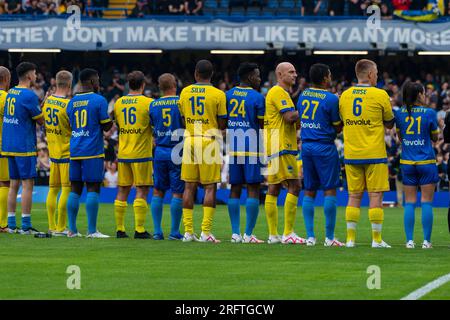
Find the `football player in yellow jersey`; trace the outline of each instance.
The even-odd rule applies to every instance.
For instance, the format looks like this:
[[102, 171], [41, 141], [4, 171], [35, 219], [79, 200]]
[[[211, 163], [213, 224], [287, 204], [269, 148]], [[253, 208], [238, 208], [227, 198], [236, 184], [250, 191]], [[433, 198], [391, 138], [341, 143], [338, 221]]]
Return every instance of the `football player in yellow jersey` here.
[[[293, 229], [297, 210], [298, 196], [300, 189], [299, 175], [297, 161], [298, 150], [297, 143], [297, 130], [299, 127], [299, 114], [293, 102], [290, 97], [289, 92], [297, 79], [297, 74], [294, 66], [288, 62], [284, 62], [279, 64], [276, 68], [277, 85], [270, 89], [266, 97], [265, 122], [265, 130], [266, 150], [268, 158], [268, 182], [269, 186], [265, 201], [265, 208], [267, 220], [269, 228], [269, 238], [268, 243], [272, 244], [281, 242], [284, 244], [302, 244], [306, 243], [305, 239], [300, 237], [295, 234]], [[282, 184], [287, 184], [288, 192], [284, 203], [285, 223], [283, 236], [279, 237], [277, 228], [278, 216], [277, 199], [281, 189]]]
[[146, 215], [148, 209], [147, 198], [150, 186], [153, 185], [153, 177], [152, 155], [153, 143], [149, 107], [153, 99], [147, 97], [143, 95], [145, 84], [145, 75], [140, 71], [134, 71], [128, 74], [127, 79], [130, 90], [128, 95], [122, 97], [117, 100], [114, 105], [114, 116], [116, 123], [119, 128], [118, 177], [118, 182], [119, 190], [114, 205], [117, 230], [116, 234], [117, 238], [127, 238], [128, 236], [125, 231], [124, 218], [127, 206], [127, 199], [132, 186], [136, 185], [136, 196], [133, 204], [135, 220], [135, 228], [134, 239], [151, 239], [152, 236], [146, 231], [144, 226]]
[[357, 62], [355, 69], [358, 80], [358, 84], [348, 89], [341, 95], [339, 105], [340, 115], [344, 125], [343, 131], [344, 139], [344, 159], [349, 195], [348, 205], [346, 209], [347, 233], [347, 247], [355, 247], [356, 226], [360, 216], [360, 206], [363, 193], [366, 189], [370, 195], [369, 216], [372, 226], [372, 247], [390, 248], [390, 246], [383, 241], [381, 235], [382, 224], [384, 219], [384, 213], [382, 207], [383, 191], [389, 191], [387, 156], [384, 137], [386, 128], [392, 128], [394, 124], [394, 118], [388, 94], [383, 90], [376, 88], [378, 71], [377, 66], [373, 61], [364, 59]]
[[[185, 229], [184, 242], [197, 241], [215, 243], [219, 242], [211, 232], [213, 216], [215, 212], [217, 183], [221, 181], [220, 169], [221, 169], [220, 145], [219, 141], [222, 137], [221, 130], [225, 130], [227, 114], [225, 93], [211, 85], [211, 80], [213, 73], [213, 66], [209, 60], [201, 60], [196, 64], [195, 73], [196, 84], [188, 86], [182, 90], [179, 101], [180, 111], [186, 127], [182, 161], [181, 179], [185, 182], [185, 190], [183, 194], [183, 221]], [[202, 231], [199, 239], [195, 236], [193, 226], [193, 214], [194, 200], [198, 184], [202, 184], [205, 191], [203, 206], [203, 212]]]
[[[2, 157], [0, 153], [0, 232], [8, 232], [7, 223], [7, 204], [9, 188], [9, 179], [8, 160], [6, 157]], [[11, 76], [9, 71], [6, 67], [0, 66], [0, 152], [1, 152], [2, 127], [3, 123], [4, 107], [5, 106], [6, 98], [9, 88]]]
[[[43, 111], [45, 119], [45, 127], [51, 164], [50, 169], [49, 190], [46, 202], [49, 227], [49, 232], [56, 236], [66, 236], [68, 232], [66, 229], [67, 215], [67, 201], [71, 190], [69, 178], [70, 148], [70, 144], [71, 130], [66, 110], [67, 105], [70, 100], [67, 96], [71, 94], [73, 76], [69, 71], [61, 71], [56, 74], [56, 91], [45, 100], [43, 107]], [[58, 207], [58, 220], [57, 225], [55, 217], [56, 207]], [[61, 195], [58, 203], [57, 198], [60, 191]]]

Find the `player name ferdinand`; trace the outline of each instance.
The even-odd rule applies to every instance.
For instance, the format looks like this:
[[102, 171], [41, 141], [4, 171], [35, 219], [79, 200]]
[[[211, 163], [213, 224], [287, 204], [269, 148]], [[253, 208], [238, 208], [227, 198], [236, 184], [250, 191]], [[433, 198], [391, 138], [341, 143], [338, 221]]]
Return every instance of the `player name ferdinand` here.
[[183, 303], [181, 307], [176, 307], [175, 314], [178, 315], [201, 315], [205, 318], [207, 315], [209, 311], [209, 307], [200, 307], [192, 306], [192, 307], [184, 305]]

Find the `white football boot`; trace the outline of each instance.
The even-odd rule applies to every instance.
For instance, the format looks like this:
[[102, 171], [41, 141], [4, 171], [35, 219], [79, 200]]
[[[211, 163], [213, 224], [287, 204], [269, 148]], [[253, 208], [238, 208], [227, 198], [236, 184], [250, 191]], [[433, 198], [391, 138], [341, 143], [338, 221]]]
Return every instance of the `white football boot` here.
[[415, 244], [413, 240], [409, 240], [408, 242], [407, 240], [406, 247], [408, 249], [413, 249], [415, 248]]
[[330, 239], [326, 238], [324, 244], [325, 247], [343, 247], [344, 245], [345, 244], [339, 241], [335, 238], [336, 239]]
[[88, 234], [87, 233], [86, 238], [110, 238], [110, 236], [103, 234], [97, 230], [95, 233]]
[[315, 246], [316, 244], [316, 238], [312, 237], [309, 237], [306, 241], [306, 245], [309, 246]]
[[431, 249], [432, 247], [432, 243], [427, 241], [428, 240], [424, 240], [423, 245], [422, 243], [422, 248], [425, 249]]
[[264, 241], [263, 240], [259, 240], [255, 235], [249, 235], [251, 236], [244, 234], [243, 241], [241, 242], [246, 243], [253, 243], [257, 244], [264, 243]]
[[306, 244], [306, 240], [305, 239], [300, 237], [293, 232], [290, 234], [286, 236], [284, 234], [282, 238], [282, 243], [285, 244]]
[[267, 241], [268, 244], [274, 244], [281, 243], [282, 241], [282, 239], [280, 235], [270, 235], [268, 240]]
[[241, 243], [243, 239], [242, 238], [240, 234], [232, 234], [231, 241], [231, 243]]
[[184, 242], [194, 242], [198, 241], [198, 239], [195, 234], [192, 234], [188, 232], [187, 231], [184, 235], [184, 236], [182, 240]]
[[216, 243], [220, 243], [221, 241], [215, 238], [215, 236], [211, 233], [207, 235], [202, 232], [200, 237], [198, 241], [201, 242], [207, 242]]
[[372, 241], [372, 248], [391, 248], [391, 246], [387, 244], [387, 243], [382, 240], [381, 242]]

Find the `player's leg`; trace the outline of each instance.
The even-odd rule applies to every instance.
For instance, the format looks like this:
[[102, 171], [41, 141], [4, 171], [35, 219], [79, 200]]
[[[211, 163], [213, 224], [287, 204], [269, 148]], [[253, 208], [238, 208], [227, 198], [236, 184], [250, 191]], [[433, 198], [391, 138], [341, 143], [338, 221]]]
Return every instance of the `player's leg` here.
[[18, 192], [20, 185], [20, 180], [14, 179], [12, 178], [10, 181], [10, 186], [8, 196], [8, 203], [7, 207], [8, 215], [7, 219], [8, 227], [8, 232], [11, 233], [17, 233], [18, 231], [17, 225], [16, 222], [16, 202]]
[[61, 189], [59, 168], [57, 163], [51, 162], [50, 165], [49, 189], [46, 201], [46, 205], [48, 220], [48, 224], [49, 228], [48, 229], [51, 234], [55, 233], [57, 228], [56, 224], [56, 220], [57, 198], [59, 193]]
[[8, 201], [8, 196], [10, 183], [9, 180], [8, 159], [4, 157], [0, 157], [0, 232], [8, 232], [7, 225], [8, 209], [7, 205]]
[[[151, 239], [152, 235], [146, 231], [145, 226], [146, 217], [148, 209], [147, 197], [150, 189], [149, 185], [142, 185], [136, 187], [136, 197], [134, 201], [133, 205], [135, 220], [135, 230], [134, 239]], [[151, 184], [151, 181], [147, 183]]]
[[87, 218], [88, 226], [88, 230], [87, 237], [92, 238], [105, 238], [110, 237], [99, 232], [97, 228], [97, 222], [99, 207], [99, 201], [100, 187], [104, 177], [104, 162], [103, 158], [96, 158], [90, 159], [82, 160], [82, 178], [85, 183], [87, 188], [86, 205]]
[[[230, 196], [228, 202], [228, 211], [230, 219], [232, 232], [231, 241], [233, 243], [242, 243], [242, 238], [240, 234], [240, 198], [242, 190], [242, 184], [231, 184]], [[231, 166], [230, 169], [231, 171]]]
[[298, 200], [298, 196], [301, 188], [300, 183], [298, 171], [298, 167], [296, 161], [296, 157], [293, 155], [287, 155], [289, 154], [280, 156], [281, 164], [281, 169], [282, 175], [287, 183], [287, 194], [285, 199], [284, 208], [284, 226], [283, 239], [284, 239], [283, 243], [287, 243], [302, 244], [306, 243], [305, 239], [298, 237], [294, 232], [294, 225], [297, 212]]
[[314, 163], [315, 161], [314, 157], [306, 154], [302, 154], [303, 170], [304, 191], [304, 195], [302, 203], [302, 211], [304, 219], [305, 227], [307, 235], [307, 245], [311, 246], [315, 245], [316, 241], [314, 230], [314, 203], [316, 195], [316, 190], [320, 189], [320, 179]]
[[69, 171], [70, 180], [71, 184], [71, 191], [68, 198], [67, 203], [67, 209], [69, 230], [68, 237], [81, 237], [81, 235], [77, 229], [76, 222], [79, 209], [79, 205], [80, 197], [82, 193], [84, 184], [82, 178], [81, 164], [82, 160], [70, 160]]
[[418, 174], [416, 170], [416, 166], [412, 165], [406, 165], [402, 164], [401, 169], [403, 178], [404, 190], [405, 194], [404, 215], [404, 226], [406, 238], [406, 248], [414, 248], [415, 246], [413, 239], [413, 235], [415, 222], [415, 208], [417, 201], [417, 186], [419, 185]]
[[389, 177], [387, 164], [380, 163], [382, 164], [371, 164], [366, 166], [366, 173], [367, 188], [369, 195], [369, 217], [372, 227], [372, 247], [381, 248], [389, 248], [391, 247], [382, 240], [382, 226], [384, 219], [384, 212], [382, 204], [383, 194], [385, 191], [389, 191]]
[[433, 201], [436, 184], [439, 180], [438, 172], [437, 167], [433, 164], [425, 165], [419, 166], [421, 191], [422, 217], [422, 223], [424, 238], [422, 248], [427, 249], [432, 247], [431, 242], [431, 238], [433, 223]]
[[20, 177], [22, 181], [22, 192], [21, 196], [22, 214], [22, 234], [33, 234], [37, 232], [32, 226], [31, 218], [32, 200], [32, 196], [34, 183], [34, 179], [37, 175], [36, 168], [37, 160], [35, 156], [28, 157], [20, 157], [16, 158], [16, 162], [19, 169]]
[[356, 239], [356, 229], [360, 216], [360, 211], [361, 201], [365, 187], [366, 183], [365, 178], [365, 171], [363, 165], [354, 165], [346, 164], [345, 167], [349, 196], [348, 202], [345, 213], [347, 229], [346, 246], [349, 247], [354, 247]]
[[[209, 184], [204, 184], [203, 187], [205, 191], [203, 206], [203, 218], [201, 228], [202, 232], [201, 234], [200, 241], [205, 242], [210, 242], [217, 243], [221, 242], [215, 238], [211, 231], [212, 229], [213, 220], [216, 208], [216, 202], [217, 182]], [[220, 177], [220, 170], [219, 175]]]
[[153, 222], [154, 227], [154, 231], [153, 238], [156, 240], [163, 240], [164, 238], [161, 224], [162, 220], [163, 210], [163, 201], [165, 193], [170, 187], [169, 164], [172, 161], [155, 161], [154, 166], [154, 187], [153, 194], [151, 202], [151, 211]]
[[125, 216], [128, 204], [127, 200], [133, 184], [133, 176], [131, 167], [132, 163], [128, 163], [118, 162], [118, 193], [115, 200], [114, 205], [114, 213], [116, 225], [116, 238], [129, 238], [125, 231]]
[[264, 207], [265, 207], [266, 218], [268, 226], [269, 234], [268, 244], [281, 243], [281, 238], [278, 232], [278, 210], [277, 201], [281, 188], [281, 184], [269, 184], [267, 193], [265, 199]]
[[244, 236], [243, 241], [245, 243], [264, 243], [264, 241], [258, 239], [253, 233], [259, 213], [259, 208], [260, 182], [256, 183], [248, 183], [247, 186], [246, 212], [246, 224]]
[[170, 206], [171, 224], [171, 230], [169, 236], [169, 240], [181, 240], [183, 237], [180, 232], [180, 224], [182, 216], [182, 202], [183, 194], [185, 186], [184, 181], [181, 180], [181, 165], [174, 164], [173, 162], [170, 162], [170, 188], [172, 193], [172, 197]]
[[62, 163], [58, 165], [60, 174], [62, 190], [59, 198], [58, 205], [57, 231], [56, 235], [67, 235], [67, 206], [68, 198], [70, 194], [71, 190], [69, 175], [69, 163]]

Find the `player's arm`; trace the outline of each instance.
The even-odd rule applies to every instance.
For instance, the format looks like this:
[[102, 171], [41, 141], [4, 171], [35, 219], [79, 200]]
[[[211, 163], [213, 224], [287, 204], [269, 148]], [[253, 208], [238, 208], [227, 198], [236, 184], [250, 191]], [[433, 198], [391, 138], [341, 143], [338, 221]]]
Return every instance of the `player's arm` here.
[[431, 126], [431, 139], [433, 142], [437, 142], [438, 141], [439, 129], [437, 121], [437, 115], [435, 111], [431, 109], [430, 109], [428, 110], [427, 110], [429, 114]]
[[37, 95], [33, 94], [28, 100], [25, 106], [33, 120], [37, 122], [39, 125], [43, 126], [44, 124], [44, 116], [40, 107], [39, 102]]
[[108, 105], [106, 99], [102, 97], [102, 99], [100, 103], [100, 110], [99, 108], [100, 115], [99, 120], [100, 118], [100, 124], [103, 131], [105, 132], [109, 131], [112, 128], [113, 124], [113, 120], [112, 122], [108, 114]]
[[227, 114], [226, 97], [225, 93], [221, 92], [218, 99], [218, 111], [217, 115], [218, 121], [218, 126], [220, 130], [225, 130], [227, 126]]
[[263, 95], [260, 95], [259, 98], [256, 108], [257, 112], [257, 118], [260, 130], [261, 129], [265, 128], [264, 127], [265, 105], [265, 99]]
[[339, 110], [339, 98], [336, 96], [332, 95], [330, 99], [331, 100], [330, 104], [331, 110], [331, 121], [334, 128], [338, 134], [342, 131], [343, 127], [343, 123], [340, 117]]
[[384, 91], [382, 92], [384, 92], [381, 98], [380, 97], [381, 101], [383, 110], [383, 122], [385, 127], [389, 129], [393, 128], [395, 123], [395, 119], [390, 101], [390, 98], [388, 94]]

